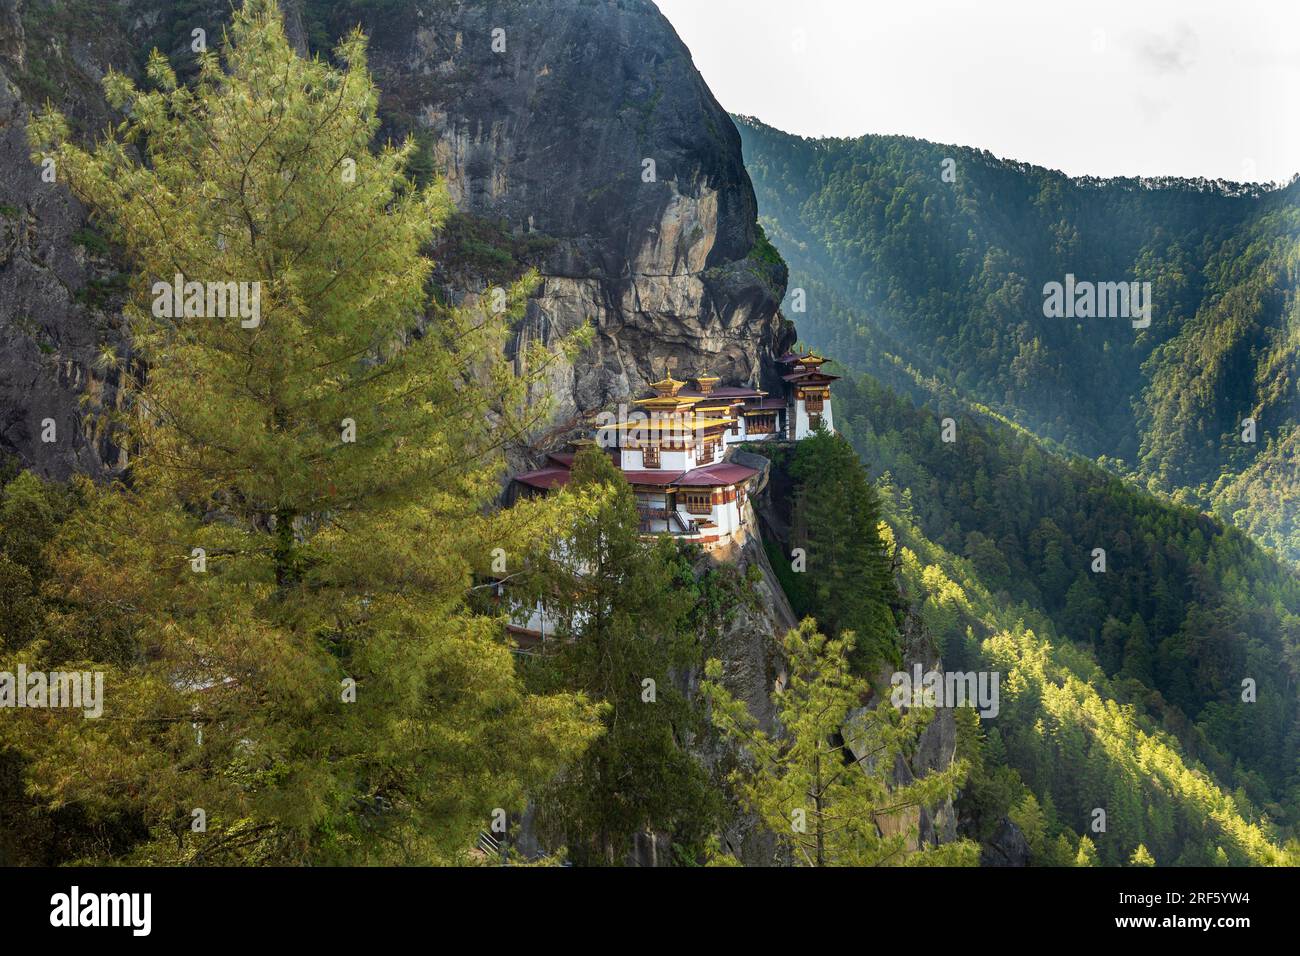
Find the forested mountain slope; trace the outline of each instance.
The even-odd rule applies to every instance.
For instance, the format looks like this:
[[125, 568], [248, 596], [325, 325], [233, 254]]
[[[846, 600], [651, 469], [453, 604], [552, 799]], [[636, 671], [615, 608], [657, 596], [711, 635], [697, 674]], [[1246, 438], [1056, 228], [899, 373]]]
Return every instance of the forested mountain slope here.
[[[1294, 833], [1300, 724], [1295, 691], [1300, 660], [1300, 580], [1240, 531], [1184, 506], [1149, 495], [1081, 458], [1066, 459], [1015, 427], [936, 398], [926, 408], [864, 376], [851, 376], [838, 390], [839, 412], [847, 437], [880, 478], [891, 524], [912, 555], [903, 560], [910, 600], [918, 603], [950, 669], [999, 668], [1010, 703], [990, 726], [994, 764], [1013, 767], [1060, 827], [1088, 834], [1092, 808], [1109, 808], [1111, 839], [1095, 837], [1104, 862], [1125, 863], [1140, 842], [1163, 863], [1216, 863], [1220, 846], [1230, 861], [1261, 860], [1259, 837], [1280, 846]], [[975, 786], [974, 804], [996, 791], [1005, 801], [1007, 781]], [[956, 442], [941, 441], [942, 418], [955, 422]], [[1095, 548], [1105, 548], [1105, 572], [1097, 571]]]
[[[1278, 848], [1294, 833], [1300, 727], [1295, 689], [1300, 641], [1300, 580], [1241, 530], [1187, 505], [1210, 504], [1267, 545], [1294, 545], [1297, 314], [1298, 182], [1281, 191], [1219, 183], [1078, 180], [978, 152], [894, 137], [807, 141], [740, 117], [749, 169], [760, 201], [760, 220], [791, 268], [789, 309], [806, 341], [834, 357], [849, 373], [836, 389], [837, 424], [881, 481], [911, 592], [941, 642], [947, 668], [1001, 668], [1013, 702], [965, 751], [990, 756], [964, 797], [970, 833], [987, 841], [1004, 811], [1030, 831], [1039, 861], [1067, 863], [1095, 808], [1110, 808], [1111, 839], [1093, 835], [1103, 862], [1126, 863], [1140, 844], [1161, 863], [1261, 862], [1273, 852], [1245, 849], [1258, 838]], [[1151, 281], [1152, 323], [1141, 329], [1126, 318], [1047, 318], [1042, 287], [1069, 274], [1090, 281]], [[1257, 419], [1257, 444], [1239, 442], [1240, 418]]]
[[[870, 371], [897, 385], [913, 376], [930, 377], [1085, 456], [1119, 459], [1111, 464], [1171, 491], [1180, 489], [1294, 558], [1300, 556], [1296, 431], [1300, 418], [1300, 180], [1282, 189], [1193, 180], [1080, 179], [970, 149], [890, 136], [814, 140], [795, 137], [743, 116], [737, 120], [766, 230], [791, 266], [790, 288], [807, 296], [791, 310], [804, 338], [854, 368]], [[1151, 282], [1151, 324], [1140, 329], [1125, 317], [1059, 318], [1044, 315], [1044, 285], [1071, 276], [1090, 282]], [[1242, 442], [1243, 419], [1254, 418], [1257, 441]]]

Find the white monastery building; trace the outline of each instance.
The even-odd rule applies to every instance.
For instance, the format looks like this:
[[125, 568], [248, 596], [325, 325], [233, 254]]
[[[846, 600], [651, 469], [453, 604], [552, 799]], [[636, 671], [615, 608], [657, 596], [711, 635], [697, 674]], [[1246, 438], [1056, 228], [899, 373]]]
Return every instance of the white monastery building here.
[[[718, 387], [719, 379], [705, 372], [694, 379], [694, 388], [668, 374], [650, 386], [654, 395], [634, 402], [637, 410], [618, 419], [609, 412], [597, 417], [596, 438], [574, 444], [596, 444], [610, 455], [634, 490], [643, 535], [667, 534], [698, 544], [707, 550], [742, 540], [748, 530], [745, 516], [748, 484], [759, 473], [755, 469], [725, 460], [728, 447], [746, 442], [799, 441], [821, 428], [833, 430], [829, 384], [839, 378], [821, 370], [825, 359], [811, 352], [782, 355], [784, 395], [776, 398], [749, 386]], [[521, 494], [547, 494], [567, 484], [576, 451], [549, 454], [544, 467], [514, 476]], [[521, 650], [548, 640], [555, 631], [543, 606], [515, 607], [509, 630]]]
[[[595, 442], [611, 455], [635, 491], [644, 534], [668, 534], [708, 546], [731, 540], [742, 528], [747, 484], [757, 473], [754, 469], [723, 460], [727, 446], [748, 442], [801, 440], [822, 427], [833, 430], [829, 384], [839, 378], [821, 370], [825, 359], [813, 353], [790, 353], [779, 360], [789, 370], [782, 375], [786, 394], [778, 398], [751, 387], [718, 387], [719, 379], [705, 372], [694, 379], [694, 389], [668, 375], [651, 385], [654, 395], [635, 402], [637, 412], [619, 421], [607, 413], [599, 418]], [[574, 452], [550, 454], [546, 466], [514, 477], [527, 493], [546, 493], [567, 483]]]

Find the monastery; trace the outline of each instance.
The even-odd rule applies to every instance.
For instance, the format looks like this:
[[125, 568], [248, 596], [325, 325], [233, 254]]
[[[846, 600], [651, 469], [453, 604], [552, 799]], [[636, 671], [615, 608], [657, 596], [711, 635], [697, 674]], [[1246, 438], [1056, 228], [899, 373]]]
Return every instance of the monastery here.
[[[643, 534], [667, 534], [710, 548], [737, 538], [743, 533], [747, 486], [757, 470], [725, 460], [727, 446], [748, 442], [801, 440], [822, 427], [833, 430], [829, 384], [839, 378], [821, 370], [825, 359], [811, 352], [782, 355], [784, 396], [772, 397], [757, 388], [738, 386], [718, 387], [720, 379], [705, 372], [694, 379], [693, 388], [669, 375], [651, 385], [654, 395], [635, 401], [636, 412], [617, 417], [608, 412], [598, 416], [595, 443], [608, 451], [635, 491]], [[550, 454], [546, 466], [514, 477], [524, 494], [547, 493], [568, 483], [574, 452]]]
[[[668, 534], [710, 550], [742, 541], [747, 532], [747, 489], [758, 470], [726, 460], [727, 446], [748, 442], [801, 440], [821, 428], [833, 429], [829, 384], [839, 378], [821, 370], [825, 359], [811, 352], [782, 355], [784, 395], [775, 398], [753, 387], [718, 386], [720, 379], [705, 372], [694, 379], [694, 387], [669, 375], [651, 385], [654, 395], [634, 402], [636, 410], [630, 414], [603, 413], [597, 417], [596, 437], [575, 444], [597, 444], [611, 456], [634, 490], [643, 535]], [[506, 627], [517, 653], [531, 653], [554, 635], [557, 626], [543, 604], [511, 604], [511, 622]], [[522, 495], [545, 495], [567, 484], [576, 452], [551, 453], [544, 467], [515, 476], [516, 487]], [[504, 589], [498, 589], [498, 599], [504, 599]]]

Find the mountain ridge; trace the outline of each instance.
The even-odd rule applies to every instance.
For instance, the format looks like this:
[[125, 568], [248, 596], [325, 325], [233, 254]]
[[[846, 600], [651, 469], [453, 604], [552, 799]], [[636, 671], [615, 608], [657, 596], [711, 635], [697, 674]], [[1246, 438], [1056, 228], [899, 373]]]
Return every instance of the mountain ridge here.
[[[1287, 474], [1300, 417], [1300, 177], [1277, 189], [1204, 180], [1077, 178], [972, 150], [901, 137], [807, 140], [738, 116], [764, 224], [791, 266], [790, 288], [803, 288], [809, 312], [793, 314], [810, 343], [887, 379], [892, 356], [1043, 436], [1251, 529], [1260, 541], [1295, 560], [1300, 557], [1296, 480], [1279, 491], [1256, 476]], [[1150, 282], [1156, 306], [1150, 328], [1132, 329], [1122, 318], [1062, 319], [1047, 316], [1040, 290], [1069, 276], [1100, 282]], [[1235, 440], [1245, 418], [1255, 419], [1256, 442]]]

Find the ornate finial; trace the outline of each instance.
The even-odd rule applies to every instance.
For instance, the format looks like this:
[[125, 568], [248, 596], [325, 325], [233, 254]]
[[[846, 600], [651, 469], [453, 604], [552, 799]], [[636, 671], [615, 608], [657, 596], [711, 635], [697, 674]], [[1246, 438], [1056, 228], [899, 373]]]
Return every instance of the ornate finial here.
[[712, 376], [706, 368], [704, 371], [696, 376], [696, 382], [700, 392], [705, 395], [711, 394], [713, 389], [720, 381], [718, 377]]

